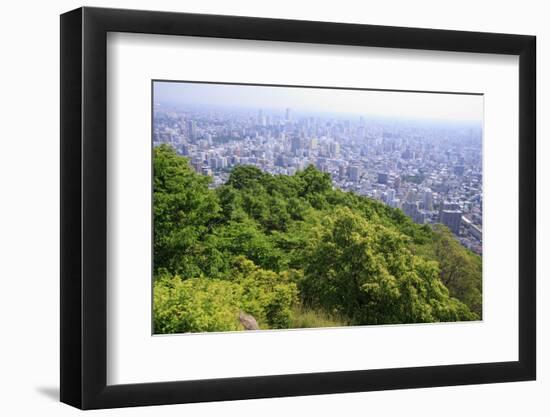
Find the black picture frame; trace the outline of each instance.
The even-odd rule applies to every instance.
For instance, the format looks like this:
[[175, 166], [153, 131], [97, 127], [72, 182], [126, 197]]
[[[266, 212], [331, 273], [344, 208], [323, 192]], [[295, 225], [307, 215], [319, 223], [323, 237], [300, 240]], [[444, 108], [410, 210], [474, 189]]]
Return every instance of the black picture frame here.
[[[61, 401], [82, 409], [90, 409], [336, 393], [534, 380], [536, 376], [536, 39], [532, 36], [349, 24], [147, 11], [94, 8], [83, 7], [61, 15], [61, 309]], [[517, 55], [519, 62], [519, 361], [505, 362], [264, 376], [107, 386], [107, 272], [107, 180], [106, 41], [108, 32], [122, 32], [328, 44]]]

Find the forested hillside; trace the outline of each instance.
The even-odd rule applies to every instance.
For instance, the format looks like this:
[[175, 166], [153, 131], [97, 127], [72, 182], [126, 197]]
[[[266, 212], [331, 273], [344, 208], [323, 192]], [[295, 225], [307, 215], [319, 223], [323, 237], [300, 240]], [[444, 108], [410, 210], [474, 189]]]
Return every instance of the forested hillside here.
[[481, 319], [482, 297], [481, 258], [461, 246], [444, 226], [433, 227], [416, 225], [399, 210], [367, 198], [333, 189], [330, 177], [311, 166], [292, 176], [273, 176], [251, 166], [234, 167], [228, 183], [214, 190], [208, 188], [209, 178], [195, 173], [185, 158], [177, 155], [172, 148], [163, 145], [154, 149], [154, 333], [170, 333], [244, 330], [239, 318], [240, 311], [252, 315], [262, 329], [476, 320]]

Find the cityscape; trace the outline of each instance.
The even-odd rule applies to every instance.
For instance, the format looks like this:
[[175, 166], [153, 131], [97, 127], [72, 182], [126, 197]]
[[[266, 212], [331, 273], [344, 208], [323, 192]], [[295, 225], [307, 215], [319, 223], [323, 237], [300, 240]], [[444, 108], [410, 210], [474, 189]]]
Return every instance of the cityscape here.
[[[384, 92], [368, 91], [369, 97], [356, 99], [361, 92], [354, 91], [353, 104], [337, 106], [345, 101], [344, 90], [339, 90], [340, 96], [331, 112], [331, 103], [307, 94], [316, 94], [319, 89], [166, 82], [154, 82], [152, 141], [154, 146], [168, 144], [188, 160], [195, 171], [212, 178], [210, 187], [217, 188], [226, 182], [233, 168], [240, 165], [253, 165], [272, 175], [293, 175], [311, 165], [330, 175], [334, 187], [374, 199], [394, 208], [400, 209], [417, 224], [441, 223], [447, 226], [463, 246], [482, 255], [483, 196], [482, 155], [482, 95], [465, 96], [446, 94], [395, 92], [390, 96]], [[430, 108], [451, 112], [454, 98], [461, 101], [457, 109], [467, 108], [469, 113], [454, 120], [442, 113], [430, 120]], [[170, 84], [179, 86], [177, 92], [167, 96], [162, 88]], [[425, 107], [426, 117], [418, 117], [418, 109], [427, 100], [432, 100]], [[391, 105], [402, 98], [412, 110], [409, 115], [406, 107]], [[373, 109], [377, 103], [388, 110], [377, 114]], [[277, 89], [276, 93], [271, 100], [269, 94]], [[419, 97], [417, 104], [413, 94]]]

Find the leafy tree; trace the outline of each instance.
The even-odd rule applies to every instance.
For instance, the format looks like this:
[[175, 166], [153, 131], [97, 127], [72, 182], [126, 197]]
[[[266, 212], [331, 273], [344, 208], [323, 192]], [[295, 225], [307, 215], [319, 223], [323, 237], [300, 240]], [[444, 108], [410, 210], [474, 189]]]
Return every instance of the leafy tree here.
[[179, 156], [170, 146], [160, 146], [154, 150], [154, 330], [159, 333], [242, 330], [238, 317], [239, 310], [254, 315], [262, 328], [276, 328], [465, 320], [481, 318], [481, 258], [461, 246], [444, 226], [417, 225], [401, 211], [353, 193], [334, 189], [329, 175], [310, 166], [292, 176], [266, 174], [252, 165], [233, 168], [226, 184], [214, 190], [209, 188], [209, 178], [193, 172], [186, 158]]
[[227, 220], [237, 219], [242, 221], [244, 213], [249, 216], [260, 224], [267, 233], [274, 230], [285, 230], [289, 221], [294, 213], [290, 213], [287, 207], [287, 202], [284, 195], [272, 187], [269, 189], [264, 185], [263, 180], [267, 178], [274, 178], [263, 174], [259, 177], [254, 169], [244, 169], [253, 167], [238, 167], [235, 172], [231, 174], [228, 184], [220, 188], [218, 193], [221, 203], [224, 216]]
[[291, 321], [291, 306], [297, 302], [297, 287], [295, 282], [301, 274], [297, 271], [288, 271], [277, 273], [259, 268], [252, 262], [243, 257], [237, 257], [234, 264], [234, 271], [231, 277], [231, 281], [239, 284], [243, 288], [242, 303], [243, 310], [255, 317], [262, 328], [288, 328]]
[[459, 301], [450, 299], [447, 289], [439, 279], [437, 263], [423, 260], [411, 254], [407, 246], [408, 239], [402, 235], [383, 226], [371, 224], [359, 215], [347, 208], [337, 208], [333, 214], [325, 219], [325, 227], [318, 229], [316, 235], [311, 241], [305, 253], [306, 265], [304, 278], [300, 285], [304, 302], [314, 307], [324, 308], [331, 312], [349, 317], [354, 324], [371, 324], [404, 323], [462, 320], [470, 320], [476, 317]]
[[225, 225], [218, 228], [215, 232], [217, 249], [227, 257], [232, 258], [238, 256], [244, 256], [263, 268], [269, 269], [277, 271], [285, 267], [286, 262], [284, 253], [275, 246], [270, 236], [265, 235], [254, 221], [250, 219], [247, 219], [237, 223], [232, 221]]
[[303, 185], [300, 191], [300, 196], [306, 196], [314, 194], [321, 194], [326, 192], [332, 189], [332, 184], [330, 176], [328, 173], [323, 173], [317, 170], [313, 165], [309, 165], [306, 169], [297, 173], [296, 175]]
[[231, 173], [230, 177], [227, 182], [227, 185], [232, 187], [236, 189], [245, 189], [250, 188], [255, 185], [259, 184], [262, 179], [267, 175], [257, 167], [247, 165], [234, 167]]
[[202, 249], [196, 246], [196, 242], [202, 238], [216, 222], [220, 209], [219, 204], [214, 193], [208, 189], [209, 178], [195, 174], [185, 158], [179, 157], [171, 147], [163, 145], [154, 149], [154, 166], [153, 203], [154, 219], [154, 264], [155, 272], [164, 267], [173, 273], [181, 274], [185, 277], [200, 275], [201, 271], [195, 262], [196, 256]]
[[154, 282], [154, 300], [153, 304], [154, 330], [156, 334], [195, 332], [226, 331], [243, 330], [237, 318], [240, 310], [242, 292], [242, 288], [238, 285], [228, 281], [202, 278], [194, 278], [183, 280], [178, 276], [163, 276]]
[[439, 264], [441, 271], [441, 280], [449, 290], [451, 295], [461, 300], [480, 316], [482, 315], [482, 266], [481, 257], [463, 248], [447, 228], [442, 225], [434, 225], [434, 234], [433, 245], [435, 253], [435, 257]]
[[299, 274], [296, 270], [277, 273], [259, 268], [252, 262], [243, 257], [238, 257], [234, 263], [230, 280], [225, 280], [202, 278], [191, 278], [183, 280], [178, 276], [172, 276], [167, 273], [162, 274], [154, 283], [154, 301], [153, 305], [155, 333], [170, 333], [224, 331], [243, 330], [242, 326], [238, 320], [239, 311], [243, 311], [254, 316], [262, 328], [288, 328], [291, 322], [292, 307], [297, 301], [297, 288], [294, 281]]

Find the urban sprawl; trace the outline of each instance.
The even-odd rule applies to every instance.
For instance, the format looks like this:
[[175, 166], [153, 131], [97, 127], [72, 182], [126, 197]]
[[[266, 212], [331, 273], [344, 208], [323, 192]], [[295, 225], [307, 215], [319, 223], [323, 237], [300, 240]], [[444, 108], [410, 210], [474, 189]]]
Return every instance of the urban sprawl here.
[[296, 113], [290, 108], [278, 110], [255, 109], [251, 110], [167, 106], [156, 103], [153, 120], [153, 142], [155, 146], [164, 143], [172, 145], [180, 154], [188, 157], [193, 168], [199, 173], [213, 177], [211, 187], [217, 187], [226, 182], [232, 168], [238, 165], [252, 165], [272, 174], [292, 175], [310, 165], [330, 174], [335, 187], [375, 199], [395, 208], [399, 208], [415, 222], [421, 224], [444, 223], [464, 246], [481, 255], [482, 251], [482, 136], [481, 125], [452, 122], [447, 123], [398, 120], [356, 116]]

